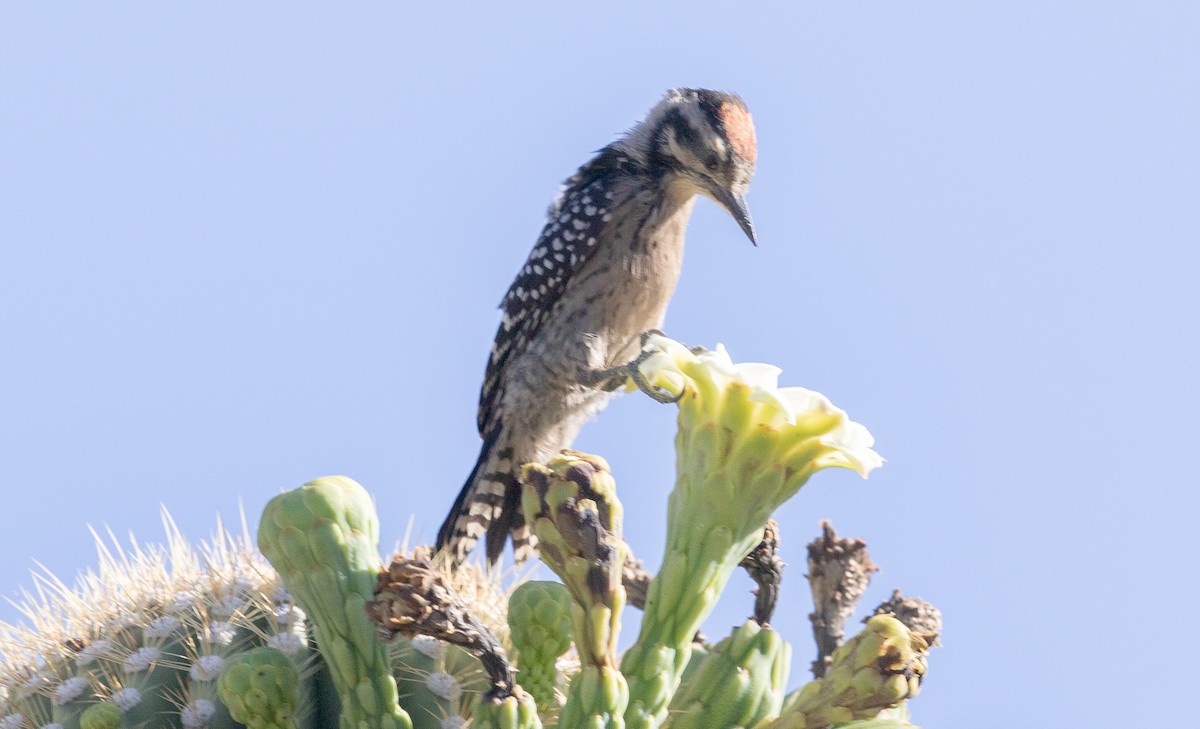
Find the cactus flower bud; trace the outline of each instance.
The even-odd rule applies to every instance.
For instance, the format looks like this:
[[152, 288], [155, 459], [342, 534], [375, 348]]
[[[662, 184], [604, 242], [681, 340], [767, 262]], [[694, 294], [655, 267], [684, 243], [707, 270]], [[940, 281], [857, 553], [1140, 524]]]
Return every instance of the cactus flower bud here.
[[529, 581], [520, 585], [512, 594], [509, 601], [508, 620], [511, 640], [518, 651], [519, 682], [533, 697], [539, 708], [543, 710], [557, 704], [555, 690], [557, 675], [556, 660], [570, 649], [572, 638], [572, 602], [566, 587], [559, 582]]
[[284, 653], [273, 648], [261, 647], [237, 655], [225, 665], [218, 680], [218, 693], [234, 719], [252, 729], [295, 729], [294, 712], [298, 702], [297, 689], [299, 678], [296, 668]]

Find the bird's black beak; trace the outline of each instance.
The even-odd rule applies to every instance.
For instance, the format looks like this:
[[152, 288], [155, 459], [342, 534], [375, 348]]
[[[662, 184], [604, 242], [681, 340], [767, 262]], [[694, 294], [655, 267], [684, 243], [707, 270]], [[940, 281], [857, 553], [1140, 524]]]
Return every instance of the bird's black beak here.
[[723, 189], [718, 189], [713, 191], [715, 198], [738, 223], [753, 245], [757, 245], [756, 235], [744, 194], [731, 192]]

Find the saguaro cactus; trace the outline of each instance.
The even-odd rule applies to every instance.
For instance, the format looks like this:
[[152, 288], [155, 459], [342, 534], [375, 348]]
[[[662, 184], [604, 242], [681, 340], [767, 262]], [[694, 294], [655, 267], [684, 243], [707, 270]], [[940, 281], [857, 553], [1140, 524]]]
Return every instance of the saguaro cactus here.
[[[259, 544], [278, 574], [245, 544], [225, 537], [198, 557], [177, 537], [166, 552], [102, 553], [101, 575], [85, 580], [78, 596], [56, 589], [35, 629], [0, 626], [0, 646], [25, 646], [26, 656], [0, 656], [0, 729], [328, 729], [463, 729], [613, 728], [660, 729], [902, 729], [926, 669], [926, 651], [940, 629], [939, 614], [929, 604], [895, 595], [845, 644], [839, 627], [852, 612], [870, 571], [863, 544], [824, 539], [833, 549], [811, 570], [815, 593], [830, 605], [819, 622], [823, 649], [832, 649], [825, 675], [784, 697], [791, 647], [769, 625], [782, 567], [767, 517], [818, 469], [844, 466], [865, 474], [881, 463], [867, 431], [815, 392], [777, 386], [775, 368], [732, 363], [723, 351], [696, 351], [654, 336], [638, 368], [645, 381], [680, 396], [676, 485], [671, 493], [663, 566], [653, 579], [636, 567], [622, 534], [622, 509], [607, 461], [574, 451], [523, 469], [522, 507], [547, 563], [563, 583], [531, 583], [509, 596], [466, 566], [447, 574], [422, 547], [381, 569], [376, 515], [367, 492], [344, 476], [319, 479], [269, 502], [259, 528]], [[753, 617], [715, 645], [694, 652], [696, 632], [739, 563], [749, 569], [759, 586]], [[646, 609], [637, 641], [622, 658], [616, 650], [628, 578]], [[507, 659], [508, 624], [520, 652], [520, 673]], [[578, 668], [558, 659], [574, 644]], [[166, 554], [180, 569], [168, 574]]]
[[29, 626], [0, 624], [0, 720], [4, 729], [77, 728], [84, 721], [157, 729], [178, 727], [223, 729], [237, 726], [216, 694], [216, 682], [222, 667], [248, 649], [268, 645], [278, 648], [296, 668], [309, 710], [321, 702], [312, 683], [318, 657], [308, 646], [305, 616], [281, 587], [270, 565], [253, 549], [247, 537], [234, 537], [220, 528], [211, 543], [194, 546], [186, 542], [164, 514], [168, 535], [167, 546], [123, 546], [98, 541], [101, 562], [97, 571], [83, 574], [72, 591], [48, 575], [41, 581], [56, 588], [28, 596], [23, 610], [35, 621]]

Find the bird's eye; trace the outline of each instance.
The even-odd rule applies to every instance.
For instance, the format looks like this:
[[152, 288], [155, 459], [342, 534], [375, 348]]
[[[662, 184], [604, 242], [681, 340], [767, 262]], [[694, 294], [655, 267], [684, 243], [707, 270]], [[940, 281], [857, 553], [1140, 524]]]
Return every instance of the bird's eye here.
[[719, 160], [715, 157], [710, 157], [706, 163], [707, 169], [714, 172], [718, 170], [720, 165]]

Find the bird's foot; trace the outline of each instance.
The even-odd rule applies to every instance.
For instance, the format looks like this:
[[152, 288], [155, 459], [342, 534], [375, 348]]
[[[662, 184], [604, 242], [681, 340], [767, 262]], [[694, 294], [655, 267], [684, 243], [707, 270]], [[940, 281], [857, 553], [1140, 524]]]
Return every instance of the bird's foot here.
[[664, 404], [673, 404], [683, 396], [683, 390], [677, 394], [653, 385], [647, 381], [640, 371], [640, 365], [657, 352], [655, 349], [646, 349], [646, 343], [652, 335], [666, 336], [661, 330], [653, 329], [642, 333], [640, 337], [641, 349], [636, 357], [628, 363], [607, 369], [590, 371], [584, 376], [585, 385], [598, 386], [609, 391], [614, 390], [624, 384], [626, 380], [632, 380], [638, 389], [657, 402]]

